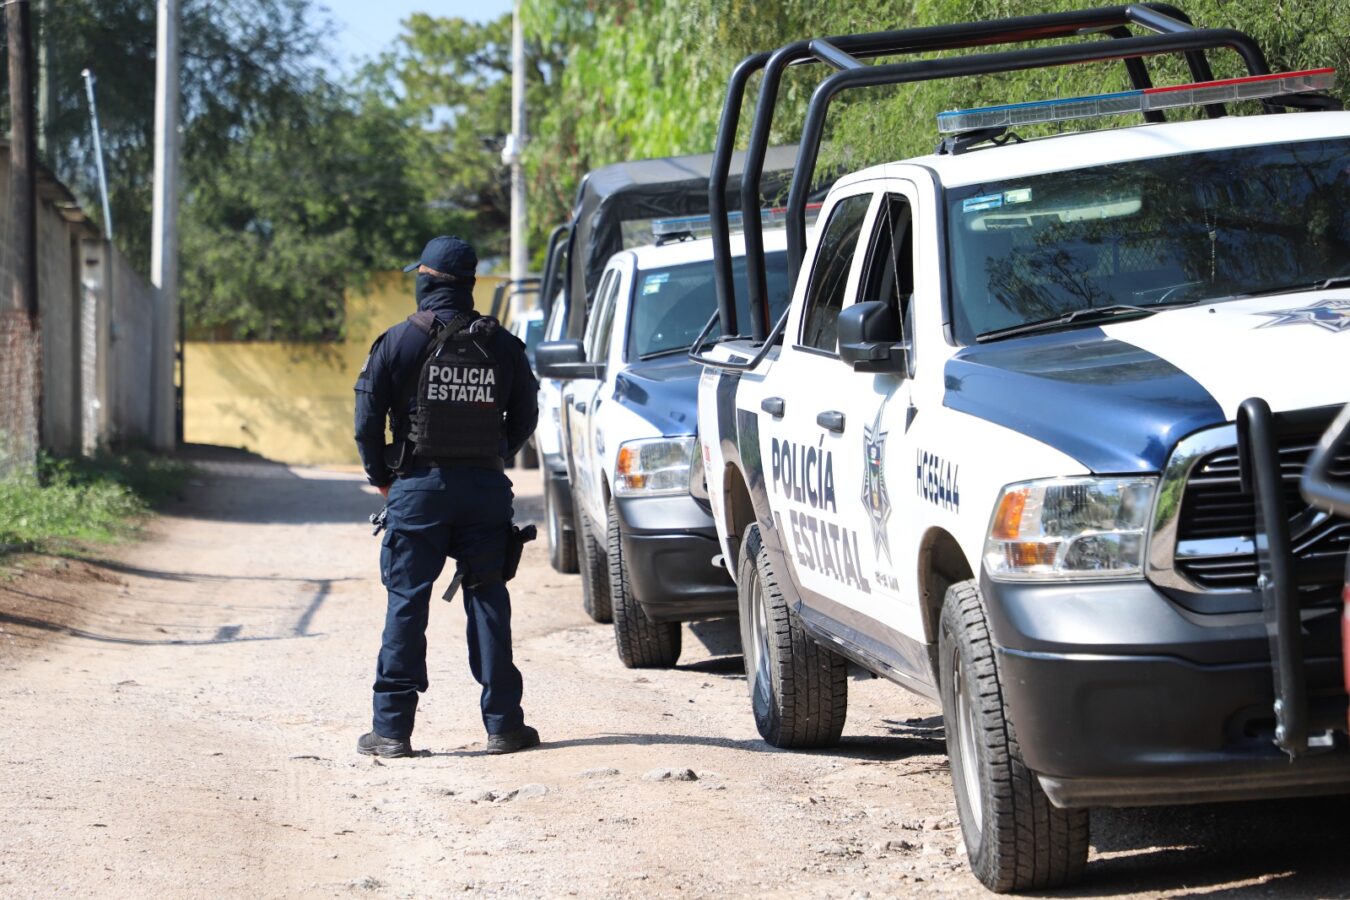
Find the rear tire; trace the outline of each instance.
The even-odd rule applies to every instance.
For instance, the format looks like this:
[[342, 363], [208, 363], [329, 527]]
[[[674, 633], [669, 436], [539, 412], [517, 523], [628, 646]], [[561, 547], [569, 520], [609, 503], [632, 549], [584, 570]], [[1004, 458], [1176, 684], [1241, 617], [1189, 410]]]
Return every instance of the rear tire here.
[[632, 592], [622, 550], [618, 513], [615, 501], [611, 499], [608, 509], [607, 536], [607, 556], [609, 575], [609, 595], [611, 599], [617, 649], [621, 660], [627, 668], [671, 668], [677, 663], [682, 647], [682, 630], [679, 622], [655, 622], [649, 618]]
[[612, 621], [612, 608], [609, 593], [609, 582], [604, 550], [594, 535], [594, 530], [588, 519], [574, 491], [573, 496], [574, 521], [578, 551], [578, 563], [581, 575], [584, 609], [593, 621], [606, 625]]
[[751, 524], [745, 531], [738, 569], [737, 589], [742, 643], [751, 702], [758, 731], [770, 745], [782, 748], [814, 748], [834, 746], [841, 736], [848, 711], [847, 660], [813, 640], [806, 634], [799, 615], [790, 607], [763, 544], [758, 525]]
[[998, 662], [988, 630], [983, 599], [977, 582], [971, 580], [952, 585], [946, 593], [939, 634], [939, 680], [950, 764], [964, 838], [972, 871], [985, 886], [995, 892], [1051, 889], [1079, 881], [1086, 865], [1089, 847], [1089, 816], [1086, 810], [1061, 810], [1052, 805], [1022, 758], [1015, 731], [1004, 706]]
[[545, 508], [544, 512], [550, 545], [550, 564], [555, 571], [567, 574], [573, 574], [579, 572], [576, 529], [565, 529], [546, 479], [544, 494]]

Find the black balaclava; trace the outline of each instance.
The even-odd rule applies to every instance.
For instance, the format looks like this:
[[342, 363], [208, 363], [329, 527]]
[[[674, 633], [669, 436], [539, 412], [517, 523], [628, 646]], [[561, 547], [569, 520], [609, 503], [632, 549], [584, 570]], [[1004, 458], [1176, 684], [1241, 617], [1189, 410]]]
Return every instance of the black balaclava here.
[[473, 299], [472, 290], [475, 280], [462, 278], [450, 281], [419, 272], [416, 278], [416, 294], [418, 311], [470, 311], [473, 307]]

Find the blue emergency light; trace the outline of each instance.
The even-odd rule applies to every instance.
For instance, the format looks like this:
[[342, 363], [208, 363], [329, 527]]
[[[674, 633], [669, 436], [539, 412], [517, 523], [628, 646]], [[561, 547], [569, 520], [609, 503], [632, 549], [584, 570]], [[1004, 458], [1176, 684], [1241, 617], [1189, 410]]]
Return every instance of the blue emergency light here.
[[1335, 84], [1335, 68], [1320, 68], [1295, 72], [1253, 76], [1077, 97], [1019, 103], [941, 113], [937, 116], [939, 133], [950, 134], [986, 129], [1071, 120], [1099, 116], [1118, 115], [1257, 99], [1328, 90]]

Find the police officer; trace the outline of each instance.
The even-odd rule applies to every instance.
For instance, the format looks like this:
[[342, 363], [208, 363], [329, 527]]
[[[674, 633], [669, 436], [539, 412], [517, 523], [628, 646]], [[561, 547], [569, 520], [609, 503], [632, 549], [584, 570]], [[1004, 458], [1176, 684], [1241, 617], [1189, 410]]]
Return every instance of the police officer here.
[[[387, 530], [381, 550], [381, 576], [388, 593], [388, 608], [374, 686], [372, 730], [358, 740], [359, 753], [387, 757], [409, 756], [418, 694], [428, 688], [425, 635], [432, 587], [450, 557], [462, 578], [470, 667], [481, 687], [481, 705], [489, 753], [508, 753], [538, 745], [538, 732], [525, 724], [521, 707], [522, 679], [512, 660], [509, 594], [501, 576], [510, 538], [513, 494], [502, 460], [519, 451], [537, 424], [537, 387], [521, 342], [495, 322], [472, 311], [477, 256], [467, 241], [445, 236], [432, 239], [405, 272], [417, 271], [417, 313], [378, 337], [356, 383], [355, 437], [368, 480], [388, 499]], [[386, 416], [395, 442], [385, 446]]]

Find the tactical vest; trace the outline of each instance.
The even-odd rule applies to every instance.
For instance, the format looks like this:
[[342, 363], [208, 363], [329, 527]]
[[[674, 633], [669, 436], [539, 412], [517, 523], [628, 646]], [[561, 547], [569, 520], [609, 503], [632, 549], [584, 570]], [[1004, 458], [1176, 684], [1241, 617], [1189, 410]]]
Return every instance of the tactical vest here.
[[501, 370], [497, 359], [485, 346], [498, 326], [495, 320], [472, 313], [459, 313], [443, 326], [427, 313], [417, 313], [408, 320], [431, 337], [415, 387], [407, 437], [417, 458], [449, 462], [500, 461], [504, 432], [501, 402]]

